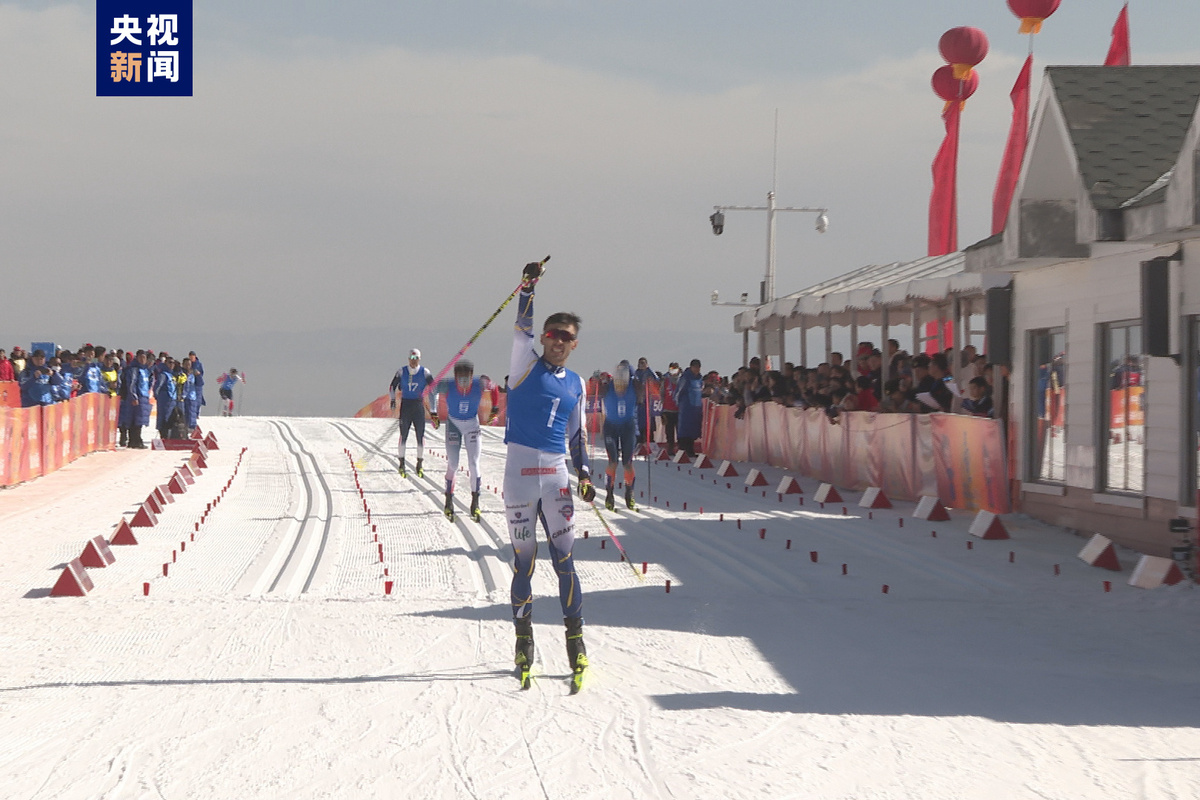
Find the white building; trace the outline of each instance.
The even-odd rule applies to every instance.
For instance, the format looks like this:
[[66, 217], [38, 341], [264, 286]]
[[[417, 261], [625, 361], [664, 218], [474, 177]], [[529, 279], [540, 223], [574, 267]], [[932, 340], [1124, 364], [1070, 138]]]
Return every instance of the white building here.
[[1169, 532], [1168, 520], [1180, 515], [1196, 520], [1200, 437], [1200, 118], [1200, 66], [1062, 67], [1046, 69], [1019, 182], [1003, 233], [966, 249], [967, 272], [1012, 272], [1012, 375], [1009, 403], [1010, 442], [1021, 511], [1085, 533], [1098, 532], [1145, 553], [1166, 556], [1182, 535]]

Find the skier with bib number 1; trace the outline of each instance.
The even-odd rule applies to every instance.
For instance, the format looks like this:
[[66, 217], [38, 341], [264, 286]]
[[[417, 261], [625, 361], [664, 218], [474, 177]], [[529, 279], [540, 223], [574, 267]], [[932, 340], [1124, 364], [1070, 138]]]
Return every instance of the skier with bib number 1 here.
[[543, 263], [533, 262], [524, 267], [514, 334], [507, 399], [506, 458], [504, 495], [508, 528], [514, 554], [511, 600], [516, 636], [515, 661], [523, 688], [529, 688], [534, 651], [531, 582], [537, 549], [537, 523], [541, 521], [559, 584], [559, 597], [566, 630], [566, 647], [571, 673], [571, 693], [579, 692], [588, 663], [583, 637], [582, 594], [572, 555], [575, 533], [573, 501], [566, 461], [568, 451], [577, 474], [580, 497], [589, 504], [596, 497], [588, 465], [584, 402], [587, 387], [580, 376], [564, 367], [576, 345], [581, 318], [569, 312], [554, 313], [545, 320], [540, 340], [544, 352], [539, 356], [534, 348], [533, 290], [543, 271]]

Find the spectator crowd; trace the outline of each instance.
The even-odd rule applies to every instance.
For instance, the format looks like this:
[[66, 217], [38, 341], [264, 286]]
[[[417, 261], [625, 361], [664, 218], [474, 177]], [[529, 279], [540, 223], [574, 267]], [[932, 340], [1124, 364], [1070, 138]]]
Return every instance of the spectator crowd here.
[[22, 407], [49, 405], [89, 393], [105, 393], [121, 399], [118, 426], [120, 447], [146, 448], [141, 429], [150, 423], [150, 407], [156, 407], [155, 427], [162, 438], [185, 438], [196, 425], [204, 399], [204, 366], [193, 350], [186, 358], [175, 359], [166, 352], [112, 350], [88, 343], [74, 351], [62, 349], [50, 354], [38, 348], [29, 353], [15, 346], [10, 354], [0, 347], [0, 381], [18, 382]]
[[[993, 364], [971, 344], [961, 349], [912, 356], [901, 349], [898, 340], [888, 339], [886, 354], [869, 341], [859, 342], [853, 360], [847, 361], [840, 352], [830, 353], [829, 360], [809, 369], [786, 362], [777, 370], [765, 368], [758, 356], [729, 376], [722, 377], [715, 369], [702, 374], [698, 359], [686, 371], [673, 361], [666, 372], [654, 372], [643, 357], [632, 377], [639, 399], [639, 420], [649, 420], [650, 434], [653, 438], [656, 419], [645, 414], [646, 381], [656, 383], [662, 403], [662, 419], [669, 451], [674, 453], [681, 397], [685, 391], [718, 404], [736, 406], [739, 419], [753, 403], [771, 402], [790, 407], [820, 409], [836, 423], [841, 412], [860, 411], [883, 413], [956, 413], [990, 418], [996, 415], [993, 401], [995, 381], [1007, 379], [1006, 370]], [[603, 392], [612, 376], [599, 370], [592, 376]], [[681, 436], [679, 444], [692, 455], [691, 442], [684, 443]], [[644, 441], [644, 432], [639, 429], [638, 442]]]

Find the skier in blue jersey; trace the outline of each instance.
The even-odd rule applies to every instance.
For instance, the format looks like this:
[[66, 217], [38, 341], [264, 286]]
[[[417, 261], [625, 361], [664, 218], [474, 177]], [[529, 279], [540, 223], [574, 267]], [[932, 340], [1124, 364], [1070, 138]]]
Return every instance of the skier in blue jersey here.
[[228, 373], [223, 373], [218, 377], [219, 393], [222, 403], [221, 416], [233, 416], [234, 404], [234, 398], [233, 391], [238, 382], [245, 383], [245, 375], [241, 373], [235, 368], [231, 368]]
[[396, 391], [400, 390], [399, 438], [398, 449], [399, 460], [398, 471], [401, 477], [407, 477], [406, 456], [406, 444], [410, 428], [415, 427], [417, 447], [416, 470], [417, 477], [423, 477], [423, 449], [426, 412], [425, 390], [433, 381], [433, 377], [426, 368], [420, 365], [421, 352], [414, 347], [408, 355], [408, 364], [397, 371], [389, 387], [390, 403], [391, 409], [396, 410]]
[[[452, 522], [454, 518], [453, 505], [454, 482], [459, 465], [461, 451], [465, 446], [471, 495], [470, 515], [476, 522], [480, 519], [479, 502], [481, 483], [479, 460], [481, 448], [481, 425], [478, 417], [480, 404], [485, 390], [481, 380], [473, 377], [473, 364], [465, 359], [454, 364], [454, 380], [443, 380], [436, 388], [436, 395], [445, 397], [447, 414], [445, 439], [447, 462], [445, 477], [445, 514]], [[492, 397], [492, 411], [488, 422], [495, 419], [496, 398]], [[435, 413], [432, 418], [436, 429], [440, 417]]]
[[544, 353], [539, 357], [534, 348], [533, 317], [534, 286], [542, 273], [542, 263], [532, 262], [523, 271], [510, 366], [506, 433], [507, 453], [504, 489], [507, 520], [514, 553], [514, 574], [511, 587], [511, 601], [516, 633], [515, 661], [524, 687], [529, 687], [529, 672], [534, 654], [531, 581], [537, 552], [536, 530], [539, 519], [545, 532], [554, 568], [558, 576], [560, 601], [566, 628], [566, 648], [573, 675], [572, 691], [577, 691], [588, 663], [584, 645], [581, 589], [571, 556], [575, 534], [573, 502], [566, 461], [568, 451], [578, 478], [580, 496], [589, 504], [595, 497], [588, 465], [584, 416], [585, 382], [579, 375], [566, 369], [564, 364], [577, 345], [580, 317], [563, 311], [546, 318], [540, 340]]
[[633, 465], [633, 450], [639, 431], [639, 408], [646, 409], [637, 405], [638, 393], [632, 377], [629, 361], [622, 361], [617, 365], [611, 381], [604, 390], [602, 403], [604, 414], [603, 433], [608, 462], [606, 468], [606, 491], [605, 506], [610, 510], [615, 509], [614, 484], [618, 460], [622, 464], [625, 487], [625, 501], [628, 508], [637, 509], [632, 493], [635, 476]]

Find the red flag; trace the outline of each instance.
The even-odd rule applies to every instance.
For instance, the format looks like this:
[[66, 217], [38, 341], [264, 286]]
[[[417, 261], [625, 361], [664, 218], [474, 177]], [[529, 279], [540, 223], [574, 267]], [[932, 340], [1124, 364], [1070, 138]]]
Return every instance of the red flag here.
[[932, 164], [933, 186], [930, 199], [929, 214], [928, 255], [933, 256], [948, 254], [957, 251], [956, 179], [960, 121], [962, 102], [947, 102], [943, 115], [946, 131], [946, 136]]
[[1129, 66], [1131, 62], [1129, 26], [1128, 19], [1128, 3], [1126, 3], [1121, 10], [1113, 27], [1111, 45], [1105, 60], [1105, 66]]
[[1019, 176], [1028, 136], [1030, 84], [1033, 58], [1030, 54], [1024, 64], [1010, 93], [1013, 111], [1009, 134], [993, 197], [993, 214], [992, 235], [1004, 230], [1009, 209]]

